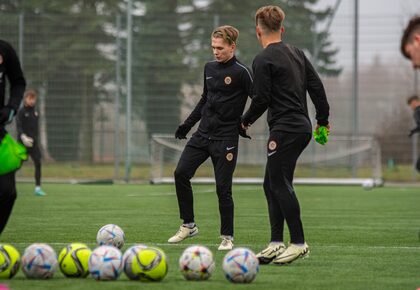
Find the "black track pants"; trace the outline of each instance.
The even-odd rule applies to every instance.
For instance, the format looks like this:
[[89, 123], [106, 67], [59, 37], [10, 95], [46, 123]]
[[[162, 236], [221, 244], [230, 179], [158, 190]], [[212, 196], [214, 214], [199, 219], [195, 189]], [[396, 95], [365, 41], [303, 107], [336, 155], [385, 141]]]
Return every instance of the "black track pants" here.
[[193, 195], [190, 179], [193, 177], [198, 167], [210, 157], [213, 165], [216, 182], [216, 190], [218, 198], [221, 227], [220, 234], [233, 236], [234, 205], [232, 197], [232, 177], [236, 166], [238, 147], [238, 140], [209, 140], [195, 135], [190, 140], [184, 149], [174, 173], [176, 190], [181, 219], [186, 223], [194, 222]]
[[267, 201], [271, 228], [271, 241], [283, 241], [284, 220], [287, 223], [291, 237], [290, 243], [304, 243], [304, 233], [300, 215], [300, 206], [293, 187], [293, 180], [294, 172], [298, 158], [308, 144], [311, 138], [311, 134], [303, 133], [298, 134], [279, 131], [272, 131], [267, 146], [267, 153], [268, 157], [266, 168], [264, 184], [264, 189]]
[[0, 235], [4, 229], [6, 225], [12, 210], [16, 197], [15, 174], [15, 172], [5, 174], [0, 176]]

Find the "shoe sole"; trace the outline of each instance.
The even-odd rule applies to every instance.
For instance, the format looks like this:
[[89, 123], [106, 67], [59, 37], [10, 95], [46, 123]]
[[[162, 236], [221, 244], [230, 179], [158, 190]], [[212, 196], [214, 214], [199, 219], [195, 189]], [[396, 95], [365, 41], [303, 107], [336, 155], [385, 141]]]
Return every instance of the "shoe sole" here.
[[275, 257], [271, 258], [259, 257], [258, 256], [259, 264], [266, 265], [264, 264], [269, 264], [273, 261]]
[[301, 254], [294, 259], [290, 261], [286, 262], [277, 262], [273, 261], [273, 265], [274, 264], [282, 266], [280, 265], [286, 265], [290, 264], [295, 261], [299, 259], [299, 258], [304, 259], [309, 257], [309, 252], [310, 254], [309, 248], [305, 253]]

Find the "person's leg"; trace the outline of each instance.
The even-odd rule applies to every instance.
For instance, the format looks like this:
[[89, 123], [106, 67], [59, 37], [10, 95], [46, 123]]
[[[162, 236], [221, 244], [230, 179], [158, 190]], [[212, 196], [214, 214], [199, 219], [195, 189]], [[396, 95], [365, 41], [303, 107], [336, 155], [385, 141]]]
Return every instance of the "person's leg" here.
[[234, 206], [232, 195], [232, 180], [237, 161], [238, 143], [237, 141], [213, 141], [211, 147], [211, 157], [214, 168], [214, 171], [216, 183], [216, 190], [218, 198], [221, 227], [220, 234], [224, 236], [233, 236]]
[[270, 188], [270, 176], [268, 166], [266, 166], [265, 174], [264, 179], [264, 185], [263, 185], [266, 198], [268, 206], [269, 217], [271, 232], [270, 242], [268, 246], [256, 255], [259, 260], [260, 264], [267, 264], [271, 262], [274, 258], [284, 252], [286, 248], [283, 242], [284, 220], [281, 208], [274, 198]]
[[[302, 248], [302, 256], [308, 253], [305, 241], [303, 227], [300, 215], [300, 208], [298, 200], [293, 187], [293, 180], [294, 172], [298, 158], [310, 141], [310, 134], [297, 134], [282, 132], [271, 132], [268, 148], [268, 160], [267, 164], [270, 175], [270, 188], [277, 203], [280, 207], [289, 229], [290, 235], [290, 241], [291, 245], [295, 245]], [[291, 260], [282, 258], [290, 254], [287, 250], [273, 261], [278, 264], [289, 263], [300, 256], [293, 256]], [[290, 249], [296, 252], [296, 248]]]
[[15, 174], [15, 172], [5, 174], [0, 176], [0, 235], [5, 227], [11, 214], [12, 210], [16, 197]]
[[195, 225], [193, 203], [193, 194], [190, 180], [194, 175], [197, 169], [209, 156], [205, 142], [207, 140], [197, 137], [192, 137], [184, 149], [174, 173], [177, 198], [180, 213], [180, 217], [183, 221], [183, 224], [175, 235], [167, 241], [171, 243], [176, 243], [190, 236], [196, 235], [199, 232]]
[[37, 143], [34, 143], [34, 146], [31, 151], [31, 157], [34, 163], [35, 167], [35, 179], [36, 185], [35, 190], [35, 194], [39, 196], [45, 196], [46, 194], [41, 188], [41, 152]]
[[417, 160], [416, 167], [417, 171], [420, 173], [420, 156]]

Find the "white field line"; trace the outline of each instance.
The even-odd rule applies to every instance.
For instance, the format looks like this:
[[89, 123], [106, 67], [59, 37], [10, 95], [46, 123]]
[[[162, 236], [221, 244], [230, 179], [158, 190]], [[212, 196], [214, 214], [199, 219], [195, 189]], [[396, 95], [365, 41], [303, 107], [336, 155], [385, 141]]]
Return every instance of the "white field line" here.
[[[357, 246], [335, 245], [310, 245], [311, 248], [330, 249], [340, 248], [343, 249], [361, 249], [384, 250], [416, 250], [420, 251], [420, 246], [362, 246], [364, 245]], [[197, 243], [182, 243], [178, 244], [164, 243], [146, 243], [146, 245], [154, 246], [175, 247], [186, 247], [190, 246], [197, 245]], [[29, 246], [32, 243], [20, 243], [22, 242], [16, 243], [10, 242], [10, 244], [21, 247]], [[50, 242], [49, 245], [52, 246], [65, 246], [69, 243], [54, 242]], [[235, 247], [255, 247], [255, 245], [247, 244], [240, 244]], [[220, 246], [219, 244], [203, 244], [207, 246], [214, 247]], [[95, 246], [97, 243], [84, 243], [90, 246]], [[134, 243], [125, 244], [126, 248], [127, 247], [131, 246], [136, 244]], [[0, 242], [1, 243], [8, 243], [6, 242]]]

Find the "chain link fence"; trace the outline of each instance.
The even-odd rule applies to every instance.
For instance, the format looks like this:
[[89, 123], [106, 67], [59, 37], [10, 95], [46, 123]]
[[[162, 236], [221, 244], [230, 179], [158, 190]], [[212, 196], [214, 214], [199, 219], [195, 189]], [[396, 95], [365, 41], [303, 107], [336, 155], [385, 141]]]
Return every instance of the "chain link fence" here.
[[[145, 180], [149, 179], [150, 143], [152, 134], [173, 134], [178, 124], [186, 118], [201, 97], [204, 63], [211, 60], [210, 35], [215, 26], [229, 24], [240, 28], [237, 57], [250, 67], [254, 56], [260, 51], [255, 35], [253, 15], [225, 13], [221, 11], [203, 11], [199, 14], [180, 9], [170, 13], [149, 14], [140, 12], [132, 17], [132, 56], [127, 55], [127, 20], [125, 15], [97, 16], [93, 18], [82, 14], [20, 14], [0, 13], [0, 37], [12, 43], [20, 56], [29, 88], [35, 89], [40, 94], [37, 107], [40, 114], [40, 137], [44, 160], [44, 176], [48, 179], [124, 179], [124, 162], [129, 155], [132, 162], [128, 177], [133, 180]], [[375, 137], [379, 142], [386, 171], [407, 167], [408, 180], [419, 180], [418, 175], [411, 175], [411, 165], [414, 157], [413, 144], [417, 144], [406, 136], [413, 123], [411, 113], [405, 103], [408, 96], [418, 92], [418, 78], [407, 61], [401, 57], [398, 48], [401, 31], [395, 28], [389, 29], [385, 20], [372, 17], [360, 23], [360, 30], [370, 29], [379, 36], [360, 39], [358, 124], [360, 136]], [[330, 39], [327, 31], [317, 34], [320, 25], [310, 27], [310, 35], [292, 33], [293, 19], [286, 23], [285, 41], [302, 48], [320, 71], [331, 107], [332, 135], [352, 135], [353, 73], [353, 14], [350, 10], [344, 17], [332, 19], [332, 28], [344, 32]], [[385, 59], [382, 55], [366, 58], [362, 57], [377, 42], [392, 44], [395, 48]], [[126, 107], [127, 88], [126, 83], [127, 63], [132, 69], [132, 100], [130, 109]], [[253, 126], [250, 133], [256, 136], [268, 134], [263, 116]], [[19, 177], [23, 179], [32, 177], [31, 165], [25, 165]], [[127, 144], [127, 127], [133, 135]], [[325, 64], [325, 53], [330, 53], [329, 64]], [[310, 103], [310, 113], [313, 121], [314, 111]], [[15, 135], [14, 125], [7, 129]], [[132, 119], [125, 120], [129, 109]]]

